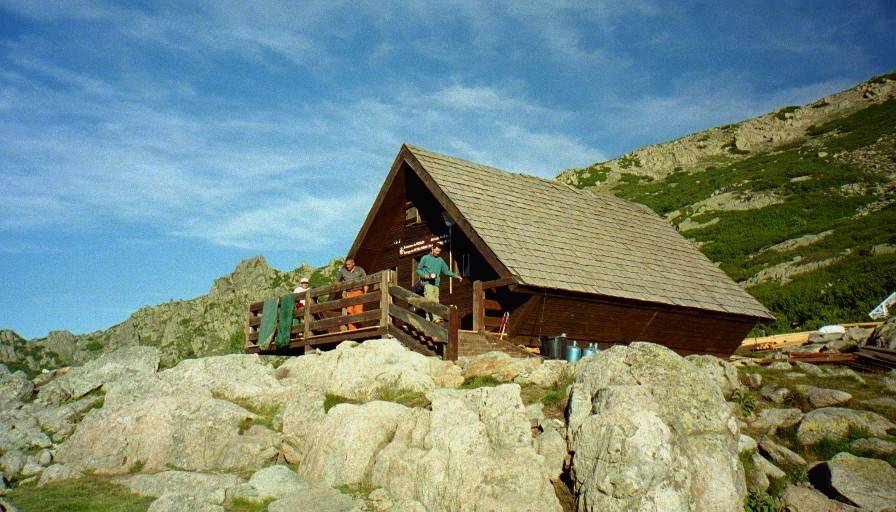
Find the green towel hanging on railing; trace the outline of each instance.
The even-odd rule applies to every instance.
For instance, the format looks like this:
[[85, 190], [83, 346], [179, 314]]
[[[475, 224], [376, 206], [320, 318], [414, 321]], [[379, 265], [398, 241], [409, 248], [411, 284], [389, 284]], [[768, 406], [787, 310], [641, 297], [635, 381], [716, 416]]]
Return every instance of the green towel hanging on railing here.
[[267, 350], [272, 342], [276, 330], [277, 322], [278, 298], [274, 297], [264, 301], [261, 323], [259, 328], [258, 345], [261, 350]]
[[276, 346], [279, 348], [285, 348], [289, 343], [292, 326], [292, 320], [297, 298], [295, 294], [290, 293], [280, 297], [280, 306], [278, 327], [276, 339]]

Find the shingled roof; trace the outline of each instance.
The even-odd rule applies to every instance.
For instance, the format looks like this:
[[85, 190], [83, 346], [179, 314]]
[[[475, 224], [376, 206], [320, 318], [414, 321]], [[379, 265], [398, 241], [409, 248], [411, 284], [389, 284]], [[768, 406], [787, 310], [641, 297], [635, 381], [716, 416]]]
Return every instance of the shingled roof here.
[[668, 223], [645, 206], [604, 194], [593, 194], [558, 182], [505, 171], [407, 145], [407, 150], [460, 212], [470, 226], [521, 285], [569, 291], [708, 310], [763, 319], [773, 318], [765, 307], [733, 281]]

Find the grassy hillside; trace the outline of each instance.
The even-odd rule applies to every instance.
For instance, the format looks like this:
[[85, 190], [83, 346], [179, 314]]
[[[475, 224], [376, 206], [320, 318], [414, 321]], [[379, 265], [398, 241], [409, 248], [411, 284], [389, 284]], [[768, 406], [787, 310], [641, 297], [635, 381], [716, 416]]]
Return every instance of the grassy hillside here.
[[[888, 294], [896, 290], [896, 91], [896, 74], [890, 74], [804, 107], [787, 107], [754, 120], [719, 128], [631, 153], [622, 158], [563, 173], [559, 178], [576, 186], [606, 192], [645, 204], [671, 221], [711, 259], [774, 312], [778, 320], [769, 330], [811, 329], [827, 323], [868, 320], [867, 313]], [[716, 141], [716, 148], [707, 148], [708, 141]]]

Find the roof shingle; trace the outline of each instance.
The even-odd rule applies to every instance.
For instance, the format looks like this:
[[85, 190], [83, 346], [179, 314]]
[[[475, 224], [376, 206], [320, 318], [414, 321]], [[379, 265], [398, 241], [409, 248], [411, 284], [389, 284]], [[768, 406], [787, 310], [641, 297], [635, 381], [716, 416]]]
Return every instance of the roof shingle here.
[[645, 206], [608, 195], [583, 191], [558, 182], [500, 170], [408, 145], [408, 149], [504, 265], [525, 285], [682, 306], [769, 319], [773, 318], [766, 308], [732, 280], [668, 223]]

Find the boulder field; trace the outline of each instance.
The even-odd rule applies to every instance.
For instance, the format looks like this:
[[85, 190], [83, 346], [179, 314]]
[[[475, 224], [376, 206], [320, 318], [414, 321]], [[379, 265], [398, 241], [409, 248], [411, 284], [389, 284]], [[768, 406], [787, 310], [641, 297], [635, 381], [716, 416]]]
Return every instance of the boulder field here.
[[[389, 339], [347, 342], [332, 350], [287, 359], [238, 354], [185, 360], [171, 368], [159, 370], [159, 352], [147, 347], [121, 349], [78, 367], [51, 372], [32, 380], [0, 370], [5, 395], [0, 405], [0, 464], [9, 501], [15, 502], [17, 487], [46, 486], [73, 479], [104, 479], [120, 485], [129, 493], [155, 498], [149, 510], [231, 510], [234, 502], [257, 502], [269, 510], [374, 511], [608, 511], [612, 510], [715, 511], [741, 510], [746, 493], [744, 470], [738, 455], [741, 438], [734, 412], [724, 398], [739, 384], [730, 367], [711, 361], [690, 362], [663, 347], [643, 342], [611, 348], [574, 364], [489, 354], [452, 363], [422, 356]], [[558, 392], [565, 408], [531, 399], [534, 390]]]

